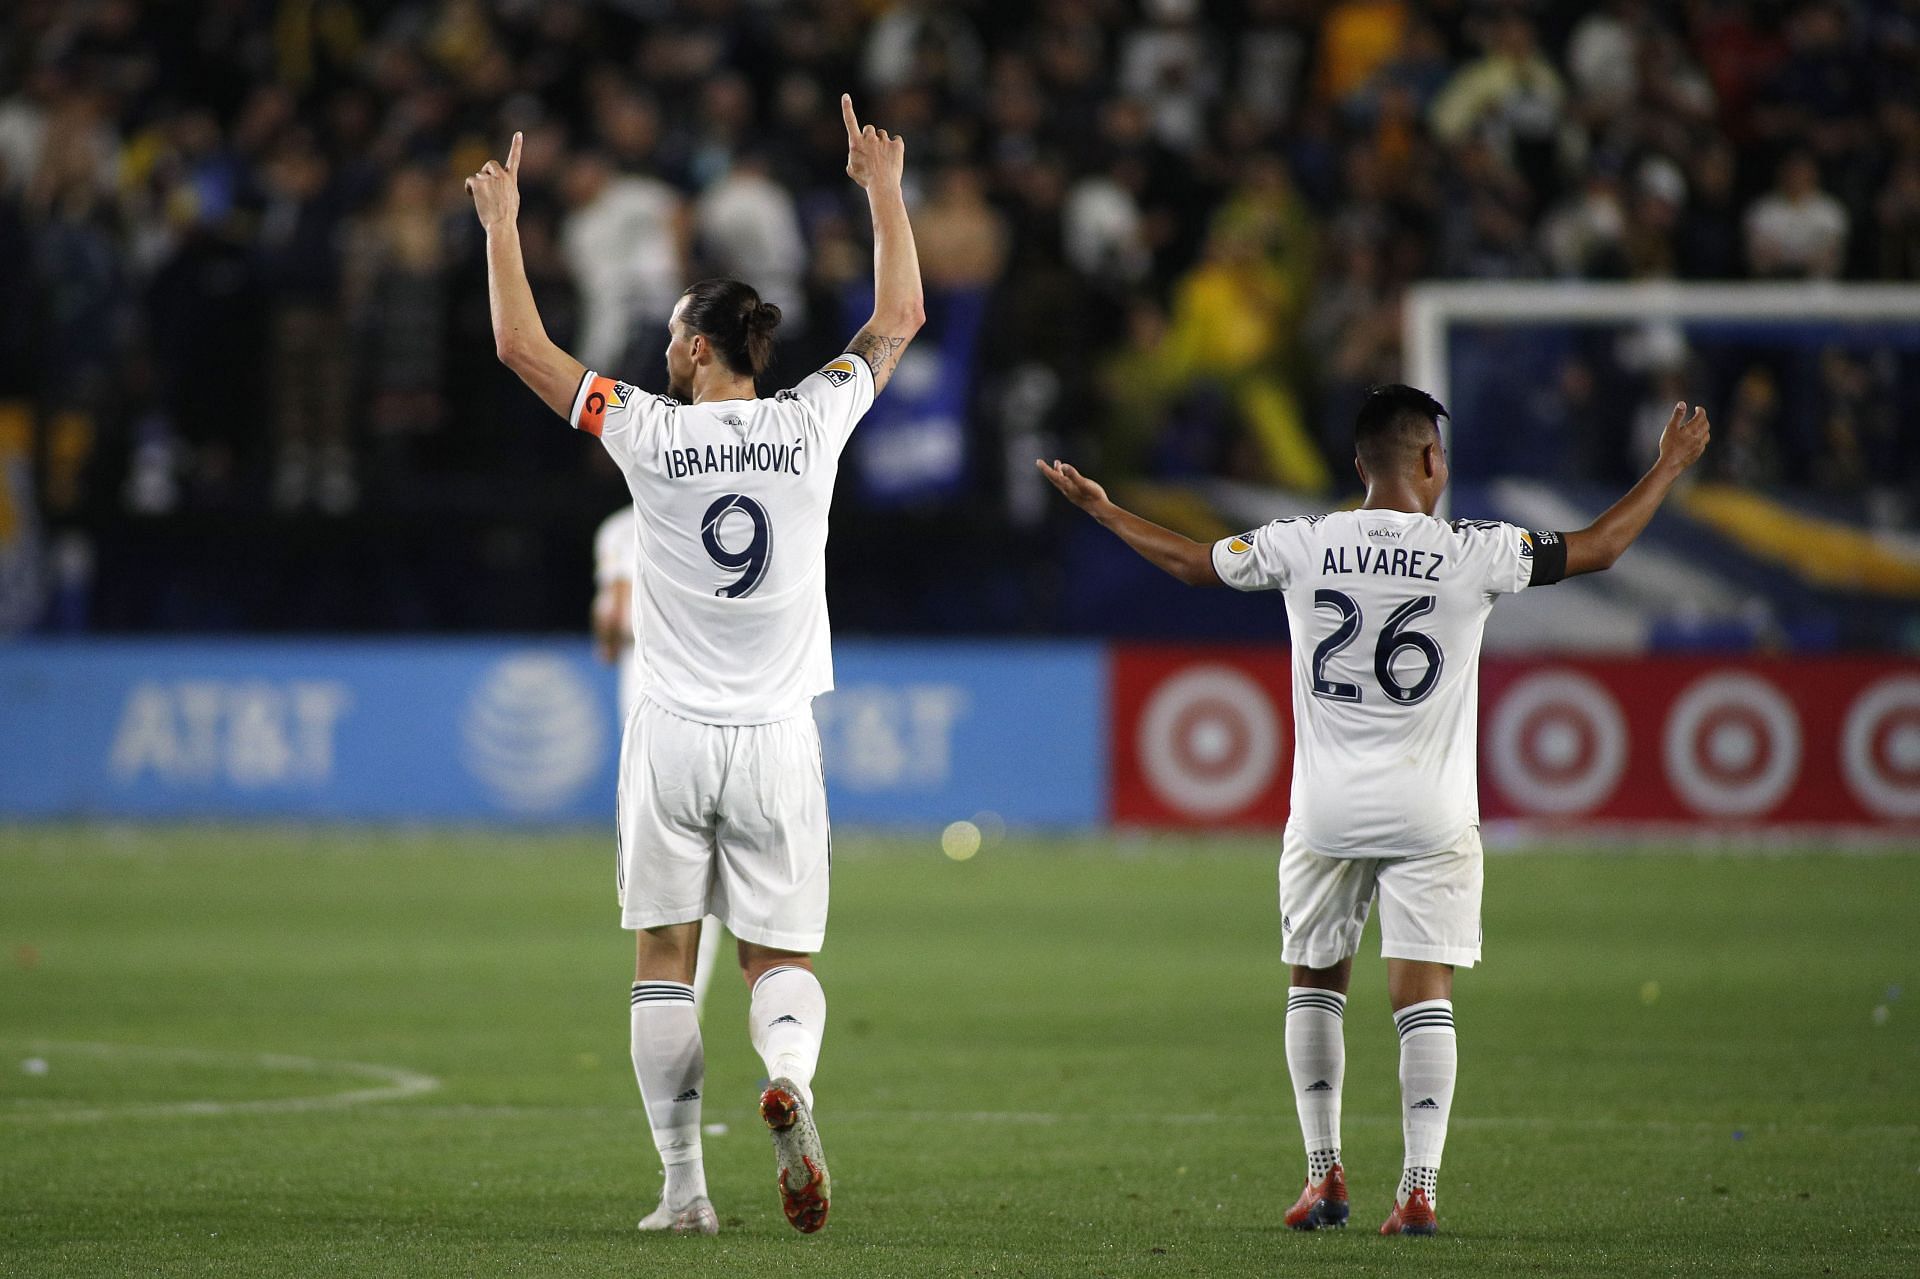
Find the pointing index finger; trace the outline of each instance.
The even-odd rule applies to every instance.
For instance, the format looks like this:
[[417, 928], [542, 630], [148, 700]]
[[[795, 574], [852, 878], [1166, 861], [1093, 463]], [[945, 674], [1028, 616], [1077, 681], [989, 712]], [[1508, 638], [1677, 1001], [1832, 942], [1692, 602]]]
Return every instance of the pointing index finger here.
[[861, 129], [855, 113], [850, 94], [843, 93], [841, 100], [843, 119], [850, 143], [857, 142], [861, 133]]
[[519, 167], [523, 142], [523, 132], [516, 131], [512, 137], [506, 163], [506, 172], [516, 176]]

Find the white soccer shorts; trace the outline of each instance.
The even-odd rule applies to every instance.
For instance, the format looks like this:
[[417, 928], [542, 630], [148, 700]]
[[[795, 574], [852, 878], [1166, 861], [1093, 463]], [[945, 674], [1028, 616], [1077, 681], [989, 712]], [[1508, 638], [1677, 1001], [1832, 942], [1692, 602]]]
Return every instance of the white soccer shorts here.
[[1392, 858], [1333, 858], [1314, 853], [1288, 828], [1279, 865], [1279, 894], [1285, 963], [1327, 969], [1357, 954], [1372, 900], [1379, 898], [1383, 956], [1471, 967], [1480, 959], [1483, 856], [1478, 827], [1469, 828], [1450, 850], [1417, 856]]
[[710, 725], [683, 719], [644, 697], [628, 717], [622, 746], [617, 806], [619, 899], [624, 927], [635, 930], [694, 921], [712, 913], [742, 941], [811, 954], [823, 944], [828, 905], [831, 846], [819, 737], [811, 713], [750, 727]]

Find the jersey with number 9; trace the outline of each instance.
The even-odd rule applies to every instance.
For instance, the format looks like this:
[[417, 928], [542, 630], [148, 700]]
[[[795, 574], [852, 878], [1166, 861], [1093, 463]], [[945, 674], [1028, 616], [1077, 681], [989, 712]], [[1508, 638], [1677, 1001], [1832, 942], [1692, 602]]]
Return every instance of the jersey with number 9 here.
[[1221, 580], [1241, 590], [1283, 590], [1290, 629], [1295, 749], [1289, 824], [1311, 851], [1333, 857], [1410, 857], [1457, 847], [1462, 833], [1478, 823], [1476, 751], [1479, 654], [1485, 622], [1497, 595], [1558, 581], [1565, 573], [1566, 547], [1559, 535], [1496, 522], [1454, 521], [1394, 510], [1360, 510], [1278, 521], [1214, 545], [1211, 557]]
[[833, 687], [824, 562], [829, 510], [841, 451], [875, 397], [871, 371], [864, 360], [847, 354], [774, 397], [684, 404], [589, 371], [582, 380], [569, 417], [575, 427], [597, 435], [626, 477], [638, 514], [638, 556], [634, 605], [644, 695], [684, 718], [712, 724], [767, 724], [805, 711], [813, 697]]

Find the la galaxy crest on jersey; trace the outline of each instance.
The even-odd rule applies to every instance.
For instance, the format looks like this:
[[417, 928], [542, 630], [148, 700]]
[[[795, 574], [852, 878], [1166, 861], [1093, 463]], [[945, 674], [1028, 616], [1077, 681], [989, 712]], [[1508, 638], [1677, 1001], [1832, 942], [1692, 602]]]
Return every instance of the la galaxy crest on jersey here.
[[832, 361], [818, 371], [819, 375], [825, 378], [836, 387], [842, 386], [853, 379], [856, 375], [850, 358], [843, 356]]
[[1253, 530], [1228, 539], [1227, 548], [1229, 554], [1238, 556], [1250, 553], [1254, 548], [1254, 541], [1258, 530]]

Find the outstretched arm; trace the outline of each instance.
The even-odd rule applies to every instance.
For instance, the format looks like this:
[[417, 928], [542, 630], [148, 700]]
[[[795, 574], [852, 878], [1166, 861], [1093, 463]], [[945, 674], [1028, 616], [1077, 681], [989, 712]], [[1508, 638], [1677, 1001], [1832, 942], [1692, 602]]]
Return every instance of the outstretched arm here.
[[1195, 586], [1223, 585], [1212, 561], [1212, 547], [1155, 524], [1112, 503], [1101, 485], [1086, 477], [1069, 464], [1036, 460], [1036, 466], [1061, 493], [1124, 541], [1141, 556], [1184, 583]]
[[925, 322], [924, 297], [914, 238], [901, 189], [905, 142], [871, 126], [860, 126], [849, 95], [843, 95], [841, 101], [848, 142], [847, 174], [867, 192], [873, 221], [875, 253], [875, 302], [872, 316], [848, 345], [848, 351], [863, 358], [872, 370], [876, 394], [886, 386], [905, 348]]
[[1612, 566], [1643, 531], [1680, 476], [1700, 458], [1710, 437], [1710, 426], [1704, 408], [1695, 408], [1689, 417], [1685, 403], [1676, 404], [1660, 440], [1658, 461], [1631, 490], [1584, 530], [1567, 533], [1567, 577], [1606, 570]]
[[498, 358], [518, 375], [552, 410], [567, 418], [586, 370], [580, 363], [550, 340], [540, 319], [526, 274], [516, 221], [520, 203], [517, 180], [524, 135], [514, 133], [505, 167], [491, 160], [465, 182], [466, 191], [473, 197], [477, 214], [486, 232], [490, 311]]

